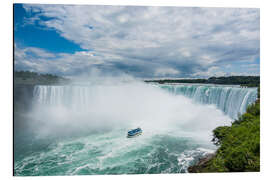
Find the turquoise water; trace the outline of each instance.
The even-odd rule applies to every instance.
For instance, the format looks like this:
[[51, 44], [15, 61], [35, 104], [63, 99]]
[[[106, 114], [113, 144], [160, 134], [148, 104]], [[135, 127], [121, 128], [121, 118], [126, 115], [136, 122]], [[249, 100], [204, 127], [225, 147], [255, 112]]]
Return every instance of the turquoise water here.
[[[252, 97], [256, 90], [252, 89], [243, 90], [236, 87], [204, 87], [189, 87], [170, 85], [159, 87], [138, 83], [130, 84], [102, 86], [36, 86], [33, 92], [34, 96], [32, 111], [25, 113], [20, 117], [15, 115], [15, 122], [24, 121], [24, 127], [19, 131], [15, 131], [14, 154], [14, 176], [73, 175], [116, 174], [140, 174], [163, 173], [186, 173], [188, 167], [196, 162], [199, 158], [208, 153], [212, 152], [217, 148], [211, 144], [211, 131], [217, 126], [230, 124], [233, 119], [229, 118], [232, 114], [226, 115], [227, 112], [217, 105], [224, 101], [224, 106], [237, 107], [241, 110], [252, 102]], [[139, 125], [143, 131], [142, 135], [135, 138], [126, 138], [127, 130], [138, 127]], [[220, 96], [228, 91], [227, 95]], [[196, 99], [194, 94], [200, 98]], [[198, 92], [199, 88], [204, 89]], [[232, 97], [235, 93], [236, 98]], [[231, 94], [228, 92], [237, 92]]]
[[210, 151], [208, 145], [198, 143], [187, 137], [167, 135], [147, 135], [145, 134], [133, 139], [126, 139], [126, 130], [119, 130], [111, 132], [105, 133], [100, 133], [83, 137], [63, 139], [57, 141], [51, 142], [41, 149], [31, 153], [27, 156], [15, 162], [15, 175], [33, 176], [44, 175], [78, 175], [101, 174], [124, 174], [179, 173], [185, 173], [188, 165], [193, 163], [197, 158]]

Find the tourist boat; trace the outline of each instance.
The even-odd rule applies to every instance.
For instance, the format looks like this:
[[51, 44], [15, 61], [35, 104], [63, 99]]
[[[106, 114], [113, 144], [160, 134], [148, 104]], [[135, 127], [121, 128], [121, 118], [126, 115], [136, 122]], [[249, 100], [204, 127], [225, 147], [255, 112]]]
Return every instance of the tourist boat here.
[[142, 132], [141, 128], [138, 127], [138, 128], [130, 130], [129, 132], [128, 130], [127, 137], [128, 138], [132, 138], [138, 136], [142, 134]]

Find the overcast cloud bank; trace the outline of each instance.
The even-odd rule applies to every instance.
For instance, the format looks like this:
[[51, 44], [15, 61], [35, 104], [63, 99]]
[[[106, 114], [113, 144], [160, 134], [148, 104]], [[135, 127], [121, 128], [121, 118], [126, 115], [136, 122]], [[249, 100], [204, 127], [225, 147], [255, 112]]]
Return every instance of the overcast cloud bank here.
[[15, 70], [29, 70], [44, 73], [51, 73], [66, 76], [74, 76], [79, 75], [83, 72], [90, 72], [93, 68], [103, 72], [117, 73], [122, 72], [137, 77], [146, 78], [169, 77], [202, 77], [232, 75], [258, 75], [260, 70], [259, 66], [260, 56], [260, 9], [213, 8], [156, 7], [114, 6], [59, 5], [36, 5], [24, 4], [23, 6], [30, 17], [25, 18], [23, 26], [37, 26], [46, 30], [56, 31], [60, 36], [80, 46], [84, 50], [73, 53], [53, 53], [38, 47], [22, 47], [15, 44]]

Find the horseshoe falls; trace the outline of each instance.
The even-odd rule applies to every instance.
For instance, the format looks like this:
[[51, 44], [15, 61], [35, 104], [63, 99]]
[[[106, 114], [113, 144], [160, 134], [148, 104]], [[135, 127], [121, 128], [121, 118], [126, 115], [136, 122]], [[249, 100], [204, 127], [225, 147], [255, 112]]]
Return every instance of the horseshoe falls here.
[[183, 84], [179, 85], [161, 85], [160, 87], [170, 92], [175, 95], [182, 95], [192, 99], [197, 102], [204, 104], [212, 104], [229, 116], [234, 119], [237, 119], [239, 114], [243, 114], [246, 110], [247, 106], [252, 103], [257, 99], [257, 88], [242, 88], [238, 86], [215, 85], [191, 84]]
[[[25, 97], [31, 104], [30, 110], [14, 116], [15, 123], [22, 125], [15, 129], [14, 144], [14, 176], [56, 175], [83, 175], [106, 174], [131, 174], [186, 173], [188, 167], [196, 162], [204, 155], [215, 151], [216, 147], [211, 142], [212, 130], [219, 126], [229, 125], [239, 113], [243, 113], [248, 105], [256, 100], [257, 88], [243, 88], [232, 86], [199, 85], [191, 84], [165, 85], [156, 85], [139, 82], [129, 82], [125, 83], [117, 83], [85, 85], [46, 85], [37, 85], [24, 91], [31, 91], [32, 97]], [[140, 126], [143, 131], [142, 135], [131, 139], [126, 138], [127, 131]]]

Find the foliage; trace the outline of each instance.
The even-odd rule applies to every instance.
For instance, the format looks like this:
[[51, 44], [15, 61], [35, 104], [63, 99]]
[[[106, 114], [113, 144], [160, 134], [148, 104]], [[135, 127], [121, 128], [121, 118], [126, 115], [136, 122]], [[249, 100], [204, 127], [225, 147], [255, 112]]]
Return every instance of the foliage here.
[[221, 126], [219, 127], [214, 130], [213, 131], [214, 136], [212, 140], [212, 141], [215, 145], [219, 145], [221, 144], [223, 140], [226, 136], [230, 129], [230, 127], [226, 126]]
[[227, 84], [238, 85], [250, 87], [257, 87], [260, 83], [260, 77], [258, 76], [230, 76], [226, 77], [211, 77], [208, 79], [208, 83], [221, 84]]
[[67, 83], [69, 80], [65, 78], [58, 76], [50, 74], [39, 74], [35, 72], [27, 71], [15, 71], [14, 74], [14, 83], [17, 84], [29, 84], [27, 85], [33, 84], [31, 85], [38, 84], [50, 84], [63, 83]]
[[161, 84], [166, 83], [200, 83], [217, 84], [236, 85], [240, 85], [246, 87], [258, 87], [260, 83], [260, 77], [258, 76], [230, 76], [228, 77], [211, 77], [207, 79], [172, 79], [154, 80], [147, 80], [144, 82], [156, 82]]
[[213, 130], [213, 138], [212, 140], [215, 145], [220, 146], [216, 152], [214, 157], [203, 165], [197, 166], [192, 167], [191, 169], [195, 169], [195, 172], [243, 172], [260, 171], [260, 107], [259, 92], [258, 94], [258, 100], [247, 108], [246, 112], [233, 122], [231, 126], [224, 126], [218, 127]]
[[168, 83], [207, 83], [207, 79], [166, 79], [162, 80], [147, 80], [144, 82], [156, 82], [161, 84]]

